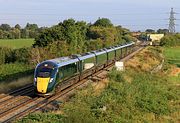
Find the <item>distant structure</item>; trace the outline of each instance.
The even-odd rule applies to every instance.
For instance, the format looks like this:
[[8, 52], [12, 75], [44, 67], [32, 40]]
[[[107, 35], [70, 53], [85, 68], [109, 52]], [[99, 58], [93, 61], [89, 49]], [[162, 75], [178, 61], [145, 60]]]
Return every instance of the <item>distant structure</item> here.
[[147, 37], [149, 41], [160, 41], [162, 37], [163, 39], [164, 35], [165, 34], [147, 34]]
[[137, 37], [141, 35], [143, 33], [139, 32], [133, 32], [131, 33], [133, 37]]
[[173, 8], [171, 8], [170, 16], [169, 21], [169, 32], [171, 33], [175, 33], [175, 24], [176, 26], [175, 22], [176, 18], [175, 19], [175, 14], [176, 14], [173, 10]]

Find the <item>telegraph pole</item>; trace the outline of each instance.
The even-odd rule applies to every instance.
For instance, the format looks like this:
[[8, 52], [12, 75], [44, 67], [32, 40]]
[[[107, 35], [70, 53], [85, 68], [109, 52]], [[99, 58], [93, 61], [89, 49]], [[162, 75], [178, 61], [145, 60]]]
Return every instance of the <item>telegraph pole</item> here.
[[171, 8], [170, 16], [169, 21], [169, 32], [171, 33], [175, 33], [175, 24], [176, 26], [175, 22], [176, 18], [175, 19], [175, 14], [176, 14], [173, 10], [173, 8]]

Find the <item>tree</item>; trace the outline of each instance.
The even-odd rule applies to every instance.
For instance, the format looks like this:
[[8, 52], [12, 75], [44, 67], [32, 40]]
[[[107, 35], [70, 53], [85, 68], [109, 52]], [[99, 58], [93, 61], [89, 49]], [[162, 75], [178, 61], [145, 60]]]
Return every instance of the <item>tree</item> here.
[[0, 29], [4, 31], [10, 31], [11, 29], [10, 25], [6, 24], [1, 24]]
[[168, 34], [169, 32], [169, 30], [167, 29], [158, 29], [157, 32], [159, 34]]
[[35, 38], [38, 34], [38, 25], [36, 24], [30, 24], [28, 22], [25, 28], [28, 33], [28, 36], [26, 37], [31, 38]]
[[21, 30], [21, 26], [18, 24], [16, 24], [15, 27], [16, 29]]
[[24, 28], [28, 30], [33, 30], [34, 31], [38, 29], [38, 25], [36, 24], [31, 24], [27, 23], [26, 27]]
[[8, 31], [3, 31], [3, 39], [9, 39], [10, 37], [10, 32]]
[[109, 19], [105, 18], [99, 18], [94, 24], [94, 26], [108, 27], [112, 27], [113, 25]]
[[21, 38], [29, 38], [29, 31], [26, 29], [21, 29]]
[[54, 42], [55, 41], [61, 40], [64, 39], [64, 34], [63, 36], [61, 27], [56, 25], [57, 26], [50, 27], [52, 28], [44, 29], [35, 39], [35, 44], [34, 42], [33, 46], [45, 47]]
[[155, 33], [155, 30], [151, 29], [148, 29], [144, 32], [149, 33]]
[[86, 39], [87, 30], [88, 26], [87, 26], [86, 22], [82, 21], [77, 21], [79, 22], [76, 22], [75, 26], [76, 24], [77, 33], [76, 31], [77, 39], [77, 44], [78, 42], [77, 47], [77, 53], [81, 53], [83, 51], [83, 47]]
[[10, 32], [11, 36], [11, 39], [17, 39], [21, 38], [21, 33], [19, 29], [14, 28], [14, 30], [13, 28]]
[[4, 33], [1, 29], [0, 31], [0, 39], [3, 39], [4, 37]]
[[82, 48], [84, 44], [84, 40], [86, 39], [87, 27], [88, 27], [86, 23], [82, 21], [78, 21], [77, 23], [74, 19], [67, 19], [69, 20], [64, 20], [64, 21], [59, 23], [59, 24], [47, 29], [43, 29], [45, 30], [40, 33], [40, 35], [35, 39], [35, 43], [34, 46], [38, 46], [43, 47], [47, 46], [52, 43], [58, 41], [66, 41], [67, 43], [70, 47], [70, 49], [69, 49], [71, 53], [78, 53], [82, 52]]

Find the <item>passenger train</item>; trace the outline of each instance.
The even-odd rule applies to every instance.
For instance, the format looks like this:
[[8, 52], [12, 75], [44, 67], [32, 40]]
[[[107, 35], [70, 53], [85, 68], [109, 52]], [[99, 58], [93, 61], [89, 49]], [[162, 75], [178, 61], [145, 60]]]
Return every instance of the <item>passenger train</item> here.
[[45, 61], [44, 61], [36, 66], [34, 74], [34, 90], [36, 95], [43, 96], [50, 95], [54, 94], [56, 90], [56, 86], [60, 85], [65, 88], [91, 75], [109, 65], [114, 63], [117, 60], [124, 57], [131, 52], [132, 52], [132, 47], [133, 47], [135, 43], [133, 42], [129, 42], [131, 43], [126, 43], [122, 45], [118, 45], [113, 47], [101, 49], [101, 50], [94, 51], [79, 55], [73, 55], [69, 57], [62, 57]]

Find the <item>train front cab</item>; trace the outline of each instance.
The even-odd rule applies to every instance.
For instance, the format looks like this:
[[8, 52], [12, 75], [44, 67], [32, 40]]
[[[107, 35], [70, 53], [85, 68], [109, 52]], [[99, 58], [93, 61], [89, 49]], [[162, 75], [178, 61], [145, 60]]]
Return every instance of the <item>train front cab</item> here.
[[40, 64], [36, 67], [34, 77], [34, 90], [36, 95], [43, 96], [50, 95], [54, 94], [54, 87], [56, 83], [57, 80], [56, 79], [58, 78], [57, 73], [58, 73], [58, 69], [55, 63], [51, 62], [44, 62]]

